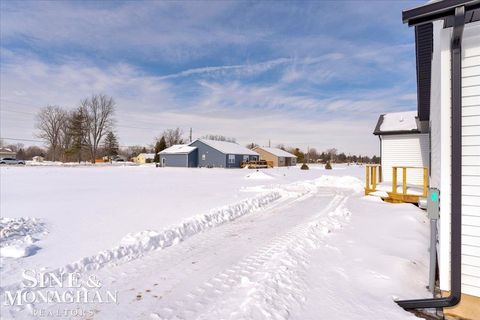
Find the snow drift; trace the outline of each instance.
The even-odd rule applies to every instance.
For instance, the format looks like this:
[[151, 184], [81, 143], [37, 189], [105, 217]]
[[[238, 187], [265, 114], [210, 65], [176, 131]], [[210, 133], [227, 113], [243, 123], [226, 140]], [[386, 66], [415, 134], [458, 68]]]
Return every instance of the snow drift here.
[[12, 218], [0, 217], [0, 256], [6, 258], [20, 258], [29, 256], [34, 254], [39, 248], [34, 244], [42, 234], [48, 233], [44, 229], [44, 225], [38, 219], [32, 218]]

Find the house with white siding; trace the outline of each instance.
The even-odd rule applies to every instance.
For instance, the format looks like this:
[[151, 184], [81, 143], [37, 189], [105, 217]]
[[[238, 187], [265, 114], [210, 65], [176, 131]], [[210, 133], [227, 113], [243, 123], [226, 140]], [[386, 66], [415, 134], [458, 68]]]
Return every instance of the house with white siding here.
[[[380, 116], [374, 131], [374, 135], [378, 136], [380, 144], [381, 164], [381, 181], [392, 184], [392, 167], [407, 167], [407, 184], [411, 186], [423, 186], [423, 168], [429, 168], [429, 143], [428, 122], [420, 121], [417, 115], [417, 111], [409, 111], [384, 114]], [[402, 170], [397, 170], [397, 182], [402, 181]]]
[[480, 319], [480, 2], [471, 0], [444, 0], [442, 1], [431, 1], [424, 5], [403, 12], [403, 22], [415, 27], [417, 75], [418, 119], [429, 123], [430, 166], [429, 175], [429, 198], [427, 211], [432, 222], [431, 269], [431, 285], [438, 289], [432, 298], [398, 301], [399, 305], [407, 309], [443, 308], [444, 314], [469, 319]]
[[373, 134], [379, 138], [381, 160], [380, 165], [367, 163], [365, 179], [366, 183], [365, 194], [381, 197], [385, 201], [396, 203], [405, 202], [419, 204], [426, 199], [428, 188], [428, 173], [430, 164], [429, 137], [428, 121], [420, 121], [416, 111], [408, 111], [383, 114], [379, 117]]

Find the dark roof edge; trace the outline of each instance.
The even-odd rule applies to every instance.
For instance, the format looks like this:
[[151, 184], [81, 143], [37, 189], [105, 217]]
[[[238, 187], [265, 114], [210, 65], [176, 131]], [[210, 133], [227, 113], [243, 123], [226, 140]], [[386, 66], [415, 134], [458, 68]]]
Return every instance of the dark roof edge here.
[[461, 6], [465, 6], [465, 10], [471, 10], [480, 8], [480, 0], [445, 0], [431, 3], [404, 11], [402, 13], [402, 20], [410, 26], [426, 23], [436, 20], [441, 19], [447, 16], [453, 15], [456, 7]]
[[423, 133], [417, 129], [413, 130], [406, 131], [408, 130], [400, 131], [396, 131], [378, 132], [374, 132], [373, 134], [378, 136], [391, 135], [409, 134], [426, 134], [425, 132]]
[[380, 129], [381, 125], [383, 122], [383, 121], [385, 114], [381, 114], [379, 117], [379, 118], [376, 125], [373, 133], [374, 135], [378, 135], [382, 134]]

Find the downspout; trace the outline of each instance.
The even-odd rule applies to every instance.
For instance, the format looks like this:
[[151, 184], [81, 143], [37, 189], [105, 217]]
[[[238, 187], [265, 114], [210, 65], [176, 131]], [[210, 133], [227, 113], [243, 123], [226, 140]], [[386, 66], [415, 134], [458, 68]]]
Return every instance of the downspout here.
[[455, 8], [451, 47], [451, 107], [452, 111], [451, 120], [451, 213], [451, 289], [448, 297], [426, 299], [406, 300], [396, 301], [398, 305], [405, 309], [441, 308], [454, 306], [460, 302], [461, 296], [461, 234], [462, 214], [461, 210], [462, 160], [462, 146], [461, 129], [462, 123], [462, 104], [461, 91], [462, 87], [461, 76], [461, 52], [463, 31], [465, 22], [465, 6]]
[[379, 182], [383, 182], [382, 164], [382, 150], [383, 150], [382, 146], [383, 140], [382, 142], [382, 137], [381, 135], [377, 136], [379, 137], [380, 145], [380, 161], [379, 165], [380, 163], [379, 174]]

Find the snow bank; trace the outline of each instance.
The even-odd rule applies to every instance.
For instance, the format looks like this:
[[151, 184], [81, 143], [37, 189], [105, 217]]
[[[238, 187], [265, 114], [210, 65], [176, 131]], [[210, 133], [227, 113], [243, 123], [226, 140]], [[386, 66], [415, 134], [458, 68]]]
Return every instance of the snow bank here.
[[207, 214], [198, 215], [186, 220], [179, 225], [164, 230], [159, 232], [149, 230], [136, 233], [131, 233], [122, 238], [118, 247], [100, 252], [96, 255], [84, 258], [55, 271], [62, 272], [78, 272], [90, 270], [97, 270], [107, 264], [113, 264], [124, 261], [136, 259], [153, 250], [169, 247], [194, 235], [202, 231], [236, 219], [241, 216], [251, 213], [265, 206], [281, 197], [280, 193], [274, 191], [233, 204], [221, 207], [213, 210]]
[[26, 161], [26, 166], [39, 167], [93, 167], [116, 166], [137, 166], [136, 163], [130, 161], [112, 162], [99, 163], [93, 164], [90, 162], [83, 161], [79, 163], [75, 162], [45, 161], [40, 162], [36, 161]]
[[30, 237], [29, 240], [25, 241], [21, 244], [5, 246], [4, 247], [0, 247], [0, 256], [4, 258], [20, 258], [30, 256], [36, 253], [40, 248], [34, 245], [32, 245], [33, 241]]
[[38, 219], [32, 218], [12, 218], [0, 217], [0, 256], [6, 258], [19, 258], [29, 256], [35, 254], [39, 247], [32, 244], [38, 240], [38, 236], [45, 233], [43, 224]]
[[251, 173], [246, 176], [245, 175], [245, 179], [262, 180], [270, 180], [275, 178], [261, 171], [256, 171], [252, 173]]
[[360, 179], [350, 176], [332, 176], [324, 175], [314, 181], [316, 186], [327, 187], [332, 187], [346, 189], [350, 189], [357, 193], [363, 192], [364, 188], [364, 184]]

